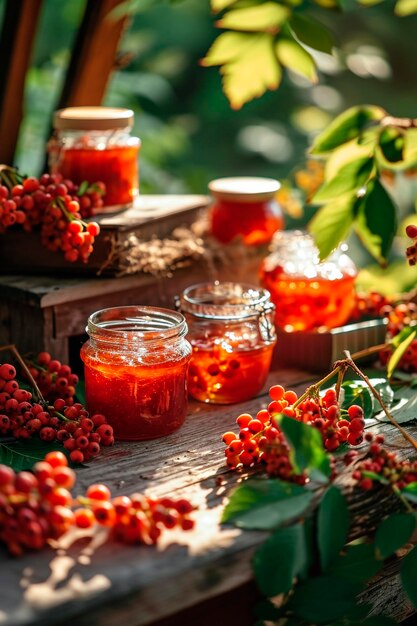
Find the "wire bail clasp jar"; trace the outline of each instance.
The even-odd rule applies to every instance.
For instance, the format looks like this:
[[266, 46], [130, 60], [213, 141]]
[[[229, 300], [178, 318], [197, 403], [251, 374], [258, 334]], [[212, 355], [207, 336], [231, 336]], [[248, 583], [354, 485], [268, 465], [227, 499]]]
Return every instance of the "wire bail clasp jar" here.
[[124, 306], [100, 310], [89, 317], [87, 331], [90, 338], [82, 347], [81, 354], [85, 369], [86, 402], [89, 412], [104, 414], [112, 427], [116, 439], [131, 440], [151, 439], [167, 435], [181, 426], [185, 419], [187, 410], [187, 370], [192, 348], [186, 339], [187, 325], [183, 314], [163, 308], [140, 306]]
[[200, 401], [224, 404], [239, 402], [251, 398], [261, 390], [267, 379], [276, 339], [274, 320], [275, 307], [270, 300], [269, 292], [255, 286], [238, 283], [216, 281], [212, 283], [203, 283], [186, 288], [179, 299], [179, 305], [187, 320], [189, 328], [188, 339], [192, 346], [192, 355], [188, 375], [189, 394]]

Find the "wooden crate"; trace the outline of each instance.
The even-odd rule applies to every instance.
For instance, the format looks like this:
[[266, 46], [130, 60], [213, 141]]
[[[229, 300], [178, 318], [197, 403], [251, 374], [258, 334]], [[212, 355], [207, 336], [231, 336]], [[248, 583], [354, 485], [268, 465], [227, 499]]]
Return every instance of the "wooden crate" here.
[[[188, 226], [194, 221], [201, 210], [208, 206], [209, 198], [203, 195], [142, 195], [131, 209], [115, 214], [105, 214], [93, 218], [100, 224], [101, 232], [96, 240], [93, 252], [86, 265], [82, 262], [70, 263], [66, 261], [61, 253], [53, 253], [41, 246], [39, 232], [27, 233], [15, 228], [0, 236], [0, 264], [3, 273], [25, 274], [84, 275], [94, 276], [101, 270], [114, 246], [124, 244], [133, 233], [143, 240], [148, 240], [155, 236], [162, 238], [169, 236], [175, 227], [183, 225]], [[116, 276], [120, 269], [116, 262], [104, 268], [103, 275]]]

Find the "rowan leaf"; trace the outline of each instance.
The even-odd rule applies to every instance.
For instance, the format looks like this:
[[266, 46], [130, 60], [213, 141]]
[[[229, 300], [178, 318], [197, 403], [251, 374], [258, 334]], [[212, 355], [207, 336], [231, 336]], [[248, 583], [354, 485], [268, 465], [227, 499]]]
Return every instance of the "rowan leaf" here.
[[228, 32], [220, 34], [210, 48], [205, 58], [200, 61], [200, 64], [204, 66], [211, 66], [224, 64], [235, 59], [244, 53], [252, 41], [253, 35], [248, 35], [243, 33]]
[[230, 11], [221, 19], [215, 24], [221, 28], [241, 31], [258, 32], [267, 32], [274, 33], [278, 32], [280, 26], [290, 15], [290, 9], [274, 2], [268, 2], [259, 5], [236, 9]]
[[321, 204], [339, 197], [343, 194], [350, 192], [358, 191], [368, 180], [374, 167], [374, 160], [368, 156], [348, 163], [342, 167], [333, 178], [324, 182], [313, 197], [311, 202]]
[[221, 71], [223, 78], [223, 89], [233, 109], [239, 109], [246, 103], [254, 98], [263, 95], [267, 89], [276, 89], [280, 84], [282, 73], [281, 68], [275, 56], [273, 46], [273, 37], [268, 34], [246, 34], [247, 44], [244, 50], [231, 61], [222, 66]]
[[293, 14], [289, 20], [289, 25], [292, 31], [299, 41], [308, 46], [316, 50], [331, 54], [334, 43], [332, 34], [324, 25], [310, 17], [305, 15], [302, 15], [298, 14]]
[[317, 82], [316, 64], [312, 56], [294, 39], [285, 37], [281, 37], [276, 44], [276, 51], [277, 57], [281, 64], [291, 70], [303, 76], [313, 83]]
[[417, 12], [417, 0], [398, 0], [395, 6], [395, 13], [400, 16], [407, 16]]
[[384, 117], [386, 113], [382, 108], [372, 105], [362, 105], [349, 108], [334, 119], [332, 123], [321, 133], [316, 137], [310, 150], [310, 154], [320, 154], [329, 152], [355, 138], [360, 136], [363, 131], [371, 125]]
[[351, 228], [354, 221], [356, 197], [351, 194], [346, 194], [340, 198], [321, 207], [317, 212], [309, 223], [308, 228], [314, 239], [315, 243], [319, 250], [321, 260], [326, 258], [347, 236]]
[[237, 0], [211, 0], [211, 7], [214, 12], [219, 12], [225, 9], [234, 4]]

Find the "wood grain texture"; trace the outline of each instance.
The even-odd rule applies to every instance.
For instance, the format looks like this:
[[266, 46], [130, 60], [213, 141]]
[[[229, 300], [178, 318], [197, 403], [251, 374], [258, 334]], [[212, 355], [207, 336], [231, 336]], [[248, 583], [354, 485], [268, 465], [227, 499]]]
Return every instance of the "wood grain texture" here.
[[[236, 591], [252, 579], [251, 559], [255, 550], [266, 537], [265, 533], [240, 531], [234, 528], [219, 526], [221, 512], [230, 491], [244, 476], [226, 470], [224, 462], [224, 446], [220, 441], [221, 432], [235, 428], [235, 417], [242, 412], [254, 413], [269, 401], [264, 390], [257, 398], [235, 406], [217, 406], [191, 402], [187, 421], [180, 430], [163, 439], [136, 443], [118, 442], [112, 449], [108, 449], [87, 467], [77, 470], [77, 492], [82, 493], [90, 482], [106, 482], [115, 494], [139, 491], [157, 495], [187, 496], [199, 507], [196, 530], [188, 534], [178, 532], [164, 541], [158, 549], [107, 544], [91, 546], [86, 538], [54, 555], [50, 552], [25, 556], [18, 561], [3, 557], [0, 567], [0, 624], [36, 626], [74, 622], [79, 626], [111, 626], [124, 623], [134, 626], [142, 626], [166, 619], [165, 624], [177, 624], [193, 626], [197, 623], [192, 607], [204, 602], [208, 612], [216, 610], [212, 617], [216, 623], [235, 626], [233, 622], [222, 621], [224, 616], [216, 600], [220, 594]], [[354, 518], [352, 537], [367, 534], [396, 503], [382, 492], [375, 494], [351, 493], [348, 474], [342, 474], [338, 481], [349, 495], [350, 509]], [[412, 612], [400, 593], [395, 560], [391, 560], [383, 574], [373, 581], [366, 593], [366, 601], [372, 602], [376, 612], [387, 611], [401, 620]], [[312, 375], [293, 370], [271, 372], [267, 386], [278, 382], [296, 390], [303, 390]], [[399, 433], [391, 425], [379, 424], [373, 427], [388, 434], [390, 444], [404, 456], [410, 453]], [[183, 610], [183, 622], [176, 622], [174, 616]], [[417, 428], [413, 425], [408, 428], [416, 435]]]

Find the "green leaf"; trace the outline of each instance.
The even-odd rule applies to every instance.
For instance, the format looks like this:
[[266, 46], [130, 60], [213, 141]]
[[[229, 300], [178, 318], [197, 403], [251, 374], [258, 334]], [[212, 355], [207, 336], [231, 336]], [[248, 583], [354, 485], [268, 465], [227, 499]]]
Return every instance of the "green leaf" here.
[[[398, 401], [390, 410], [391, 415], [395, 418], [398, 423], [403, 424], [415, 420], [417, 417], [417, 394], [415, 389], [403, 388], [401, 390], [401, 396]], [[389, 422], [389, 421], [384, 412], [380, 411], [375, 415], [375, 419], [380, 421]]]
[[330, 475], [330, 466], [329, 457], [324, 449], [321, 436], [317, 429], [311, 426], [285, 416], [281, 415], [275, 418], [285, 436], [287, 442], [290, 447], [290, 460], [296, 472], [301, 472], [306, 471], [313, 479], [326, 482]]
[[417, 565], [417, 547], [416, 545], [403, 560], [400, 575], [402, 585], [414, 607], [417, 608], [417, 583], [416, 579]]
[[379, 558], [385, 559], [393, 554], [409, 540], [416, 526], [416, 519], [413, 514], [399, 513], [393, 514], [383, 520], [377, 529], [374, 542]]
[[32, 469], [35, 463], [43, 459], [46, 454], [51, 451], [58, 450], [62, 452], [69, 458], [67, 451], [59, 442], [46, 442], [38, 438], [23, 440], [18, 440], [12, 443], [0, 443], [0, 464], [4, 464], [12, 467], [15, 471], [28, 470]]
[[374, 576], [382, 566], [382, 562], [376, 559], [374, 547], [372, 544], [359, 544], [346, 547], [346, 554], [340, 557], [331, 570], [331, 574], [354, 583], [358, 583], [363, 582]]
[[253, 564], [256, 581], [261, 592], [268, 597], [272, 597], [282, 593], [287, 593], [292, 587], [294, 578], [304, 569], [306, 558], [306, 548], [304, 540], [303, 524], [296, 524], [277, 530], [257, 551], [254, 557]]
[[[273, 42], [273, 36], [266, 34], [239, 34], [246, 39], [245, 47], [234, 58], [223, 65], [221, 71], [223, 78], [223, 89], [233, 109], [239, 109], [247, 102], [254, 98], [263, 95], [267, 89], [276, 89], [280, 84], [282, 72], [274, 53]], [[202, 63], [208, 65], [219, 64], [218, 59], [214, 64], [210, 56], [211, 49], [207, 58]], [[219, 59], [219, 53], [215, 58]]]
[[235, 0], [211, 0], [211, 7], [214, 12], [219, 12], [226, 8], [230, 7], [232, 5], [237, 1]]
[[314, 49], [322, 52], [331, 54], [334, 43], [332, 34], [324, 25], [310, 17], [305, 15], [293, 14], [289, 20], [289, 24], [292, 31], [300, 42]]
[[316, 64], [313, 58], [296, 40], [285, 37], [280, 37], [276, 45], [276, 52], [278, 59], [282, 65], [306, 78], [313, 83], [317, 82]]
[[417, 0], [398, 0], [395, 6], [395, 13], [400, 16], [407, 16], [417, 12]]
[[337, 198], [346, 193], [357, 191], [366, 184], [374, 167], [374, 162], [372, 158], [366, 157], [348, 163], [341, 168], [334, 177], [329, 180], [324, 182], [312, 198], [313, 203], [321, 204]]
[[271, 479], [267, 480], [253, 480], [247, 481], [233, 492], [223, 513], [222, 523], [232, 522], [240, 528], [251, 529], [270, 530], [279, 527], [282, 523], [292, 520], [305, 512], [312, 501], [313, 494], [302, 487], [285, 482]]
[[369, 419], [373, 414], [374, 410], [374, 404], [369, 389], [364, 381], [358, 381], [355, 380], [351, 381], [347, 381], [342, 384], [342, 388], [344, 391], [344, 397], [342, 407], [346, 409], [350, 407], [353, 404], [357, 404], [363, 408], [365, 419]]
[[314, 239], [315, 243], [319, 250], [321, 260], [325, 259], [347, 236], [354, 220], [356, 197], [351, 195], [345, 195], [337, 200], [325, 205], [318, 210], [308, 225], [308, 229]]
[[334, 576], [319, 576], [297, 585], [288, 605], [294, 612], [298, 616], [310, 623], [324, 623], [341, 618], [355, 606], [356, 602], [356, 597], [362, 589], [362, 585], [338, 578]]
[[339, 146], [357, 137], [370, 125], [382, 119], [387, 114], [382, 108], [370, 105], [352, 107], [347, 110], [335, 118], [331, 124], [321, 133], [314, 140], [310, 153], [315, 154], [322, 154], [333, 150]]
[[226, 32], [218, 36], [210, 48], [205, 58], [200, 61], [201, 65], [208, 66], [220, 65], [231, 61], [244, 54], [251, 43], [254, 36], [242, 33]]
[[[381, 263], [385, 263], [397, 230], [397, 211], [391, 197], [376, 177], [368, 183], [365, 195], [359, 201], [357, 207], [357, 215], [355, 223], [355, 230], [365, 246], [374, 257]], [[384, 218], [380, 219], [383, 212]]]
[[280, 25], [290, 16], [290, 9], [284, 6], [273, 2], [266, 2], [266, 3], [245, 8], [241, 8], [230, 11], [220, 20], [215, 24], [221, 28], [241, 31], [256, 32], [267, 32], [274, 33], [278, 32]]
[[338, 557], [347, 540], [347, 535], [349, 527], [349, 514], [347, 505], [344, 497], [338, 488], [331, 486], [326, 492], [320, 503], [318, 513], [318, 544], [322, 569], [325, 573]]
[[401, 490], [401, 494], [403, 494], [407, 499], [408, 500], [414, 503], [417, 503], [417, 482], [413, 482], [408, 484], [405, 488]]
[[[387, 367], [387, 374], [389, 378], [392, 376], [394, 371], [398, 365], [402, 357], [410, 345], [416, 337], [417, 331], [409, 327], [402, 330], [390, 343], [394, 346], [394, 350], [388, 362]], [[399, 339], [401, 336], [401, 340]]]
[[85, 384], [83, 380], [81, 380], [77, 383], [76, 387], [76, 391], [75, 395], [78, 402], [82, 404], [84, 406], [86, 405], [85, 392]]
[[77, 196], [81, 197], [82, 196], [85, 194], [89, 187], [89, 185], [88, 181], [83, 180], [80, 185], [77, 192]]
[[383, 157], [389, 163], [396, 163], [403, 160], [403, 152], [405, 144], [405, 140], [403, 132], [393, 127], [386, 127], [381, 130], [379, 138], [379, 144]]
[[281, 610], [274, 605], [269, 599], [264, 599], [256, 604], [253, 610], [255, 617], [262, 620], [275, 621], [281, 614]]

